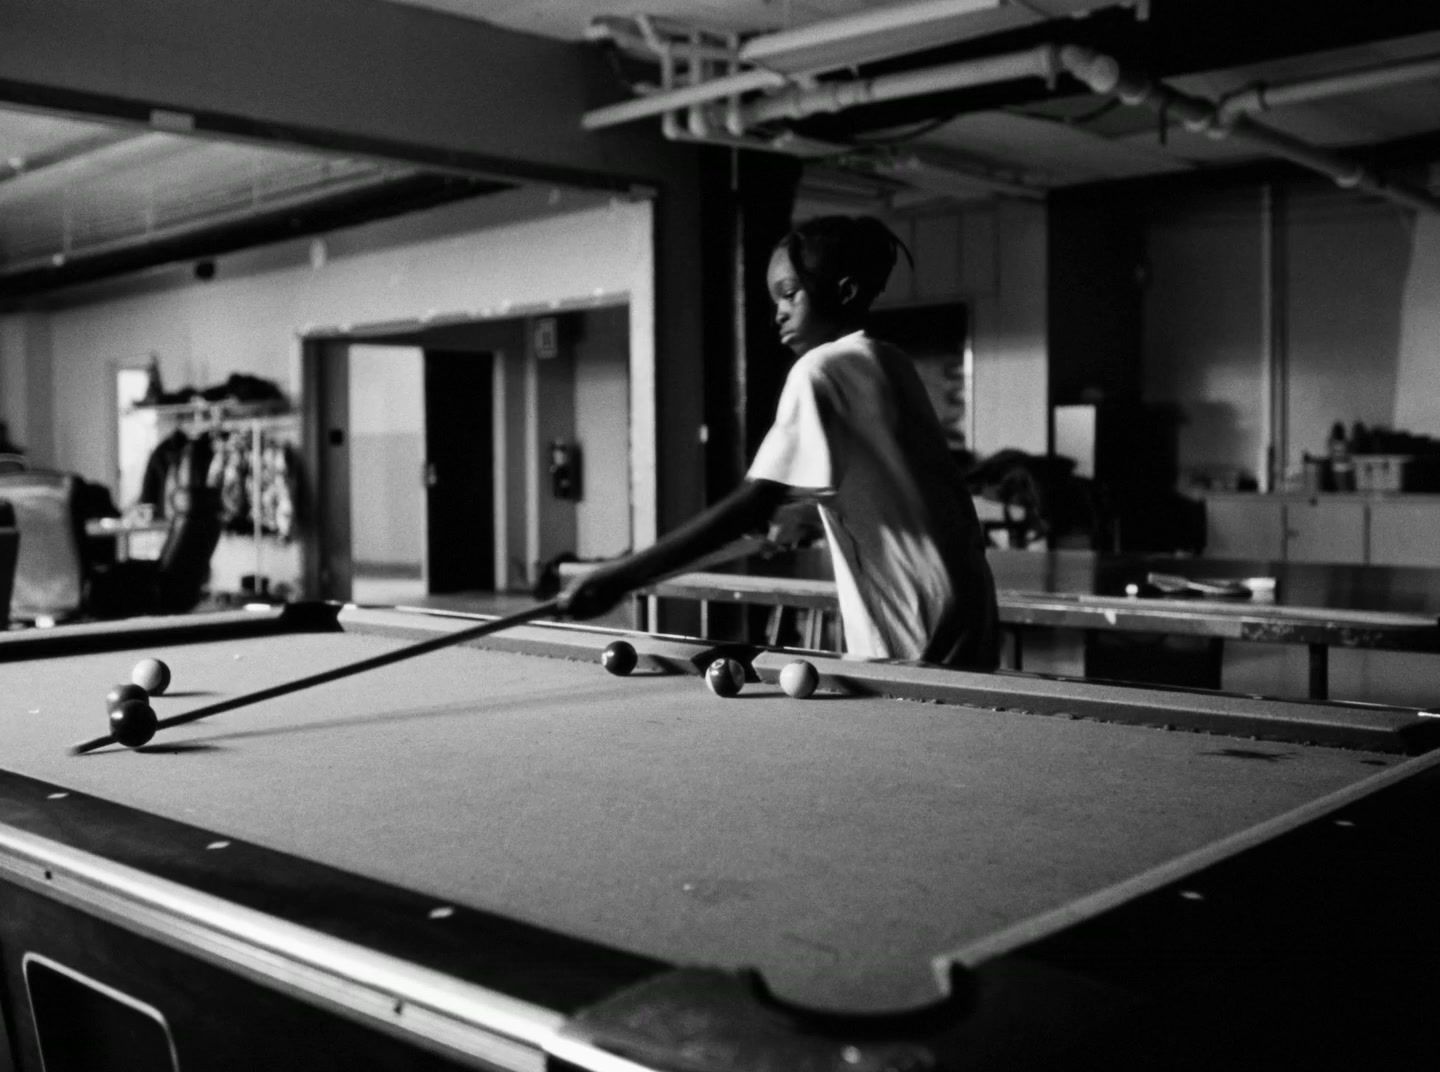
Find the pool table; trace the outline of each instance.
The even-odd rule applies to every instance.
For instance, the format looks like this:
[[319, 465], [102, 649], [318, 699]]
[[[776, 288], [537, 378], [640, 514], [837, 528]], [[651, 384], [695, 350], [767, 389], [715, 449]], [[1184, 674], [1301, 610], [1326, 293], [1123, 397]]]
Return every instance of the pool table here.
[[[163, 731], [142, 748], [68, 749], [105, 728], [104, 693], [144, 655], [166, 659], [175, 680], [155, 704], [161, 718], [474, 625], [471, 616], [301, 603], [287, 607], [12, 632], [0, 638], [0, 969], [0, 1069], [379, 1069], [800, 1070], [1291, 1067], [1349, 1059], [1387, 1068], [1431, 1049], [1440, 947], [1440, 861], [1433, 830], [1440, 799], [1440, 719], [1415, 709], [1294, 701], [850, 660], [811, 652], [821, 691], [791, 699], [775, 683], [796, 652], [556, 623], [531, 624]], [[701, 671], [720, 655], [741, 660], [749, 681], [732, 700], [711, 694]], [[599, 652], [620, 637], [636, 646], [640, 665], [627, 677], [602, 670]]]

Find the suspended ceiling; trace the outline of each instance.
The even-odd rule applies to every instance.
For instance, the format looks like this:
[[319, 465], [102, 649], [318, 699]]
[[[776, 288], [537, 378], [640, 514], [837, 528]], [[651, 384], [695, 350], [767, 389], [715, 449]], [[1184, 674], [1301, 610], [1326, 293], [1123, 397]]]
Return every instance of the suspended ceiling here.
[[[0, 287], [68, 261], [83, 260], [97, 273], [127, 270], [146, 259], [183, 259], [502, 188], [495, 181], [429, 173], [410, 164], [329, 156], [272, 145], [230, 143], [144, 128], [122, 128], [77, 117], [0, 110]], [[1266, 154], [1248, 141], [1193, 133], [1153, 109], [1125, 107], [1064, 78], [1051, 85], [1033, 77], [963, 90], [936, 92], [767, 126], [846, 151], [812, 160], [807, 170], [821, 186], [838, 189], [857, 176], [851, 192], [901, 203], [939, 197], [1034, 196], [1076, 184], [1196, 171], [1263, 160]], [[1440, 5], [1373, 0], [1348, 18], [1293, 0], [1256, 5], [1235, 0], [1152, 0], [1137, 7], [1108, 0], [1028, 0], [980, 6], [969, 32], [823, 75], [823, 79], [875, 77], [1051, 43], [1077, 42], [1100, 49], [1179, 92], [1210, 101], [1250, 86], [1320, 79], [1440, 57]], [[915, 8], [910, 0], [394, 0], [564, 40], [584, 40], [595, 19], [641, 15], [745, 40], [895, 8]], [[1397, 84], [1350, 91], [1265, 112], [1259, 121], [1283, 135], [1324, 150], [1399, 168], [1423, 186], [1432, 182], [1424, 163], [1440, 156], [1440, 73]], [[658, 73], [630, 55], [615, 65], [637, 97], [654, 90]], [[880, 149], [893, 164], [881, 174], [868, 165]]]

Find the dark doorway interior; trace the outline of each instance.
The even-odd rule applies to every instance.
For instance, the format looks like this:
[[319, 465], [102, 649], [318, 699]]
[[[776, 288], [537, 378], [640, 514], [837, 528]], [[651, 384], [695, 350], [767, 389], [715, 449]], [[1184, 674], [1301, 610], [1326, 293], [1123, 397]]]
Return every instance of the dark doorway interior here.
[[432, 594], [495, 589], [493, 378], [493, 355], [476, 352], [426, 349], [424, 357], [428, 591]]

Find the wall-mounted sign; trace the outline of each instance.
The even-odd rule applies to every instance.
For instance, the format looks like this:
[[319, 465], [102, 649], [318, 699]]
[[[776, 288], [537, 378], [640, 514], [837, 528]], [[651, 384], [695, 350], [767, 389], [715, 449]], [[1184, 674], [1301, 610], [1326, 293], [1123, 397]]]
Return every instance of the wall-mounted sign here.
[[556, 317], [540, 317], [533, 322], [533, 347], [535, 355], [538, 359], [547, 359], [554, 358], [558, 353], [558, 325]]

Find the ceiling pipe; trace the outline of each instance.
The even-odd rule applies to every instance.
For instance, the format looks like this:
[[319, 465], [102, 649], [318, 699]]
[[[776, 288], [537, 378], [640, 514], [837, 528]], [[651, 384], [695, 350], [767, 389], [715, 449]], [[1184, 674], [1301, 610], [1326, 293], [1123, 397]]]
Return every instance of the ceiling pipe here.
[[786, 84], [785, 76], [766, 70], [754, 69], [709, 80], [705, 82], [613, 104], [586, 112], [582, 118], [582, 127], [586, 130], [598, 130], [639, 119], [662, 115], [666, 112], [749, 92], [780, 87]]
[[[740, 129], [728, 134], [717, 132], [703, 108], [697, 103], [687, 109], [671, 108], [661, 115], [662, 136], [671, 141], [777, 153], [805, 157], [817, 157], [837, 154], [844, 148], [820, 142], [787, 132], [771, 137], [750, 136]], [[642, 15], [640, 24], [647, 34], [647, 43], [659, 58], [664, 85], [674, 85], [679, 77], [676, 55], [677, 47], [655, 34]], [[694, 83], [690, 89], [713, 83]]]
[[[1338, 154], [1321, 149], [1251, 120], [1246, 113], [1259, 108], [1430, 77], [1440, 65], [1439, 58], [1232, 95], [1220, 104], [1187, 95], [1122, 68], [1116, 59], [1081, 46], [1045, 44], [1029, 50], [874, 78], [797, 86], [776, 73], [753, 68], [589, 112], [581, 122], [586, 129], [596, 129], [649, 116], [661, 115], [666, 138], [809, 156], [843, 152], [844, 147], [798, 137], [756, 138], [745, 134], [749, 127], [777, 120], [792, 120], [874, 103], [1030, 77], [1043, 77], [1052, 87], [1059, 72], [1067, 71], [1097, 94], [1113, 96], [1129, 106], [1144, 106], [1178, 119], [1188, 131], [1216, 138], [1239, 137], [1281, 158], [1328, 177], [1344, 189], [1360, 189], [1423, 212], [1440, 213], [1440, 200], [1426, 190], [1391, 181]], [[673, 85], [675, 46], [650, 32], [645, 43], [662, 58], [666, 85]], [[702, 105], [726, 99], [725, 134], [718, 133]], [[741, 105], [740, 94], [784, 85], [786, 91]], [[682, 109], [688, 109], [687, 121], [679, 120]]]
[[[1029, 50], [863, 80], [828, 83], [747, 105], [730, 100], [721, 114], [717, 108], [694, 105], [684, 113], [672, 109], [662, 115], [662, 132], [668, 140], [768, 151], [809, 158], [836, 157], [854, 153], [853, 147], [805, 137], [788, 130], [770, 138], [748, 134], [748, 127], [778, 118], [795, 119], [823, 112], [834, 112], [858, 105], [1037, 76], [1053, 84], [1061, 69], [1056, 45], [1041, 45]], [[898, 178], [914, 188], [955, 195], [973, 196], [977, 189], [1030, 199], [1042, 197], [1044, 192], [1021, 182], [925, 159], [915, 154], [867, 160], [876, 173]], [[657, 49], [667, 85], [675, 81], [674, 47], [661, 43]], [[719, 124], [712, 120], [714, 115], [724, 115]]]
[[[610, 42], [632, 55], [646, 59], [654, 58], [664, 35], [685, 36], [688, 32], [688, 28], [666, 19], [642, 14], [630, 17], [616, 16], [597, 16], [591, 19], [583, 34], [585, 40], [593, 42]], [[733, 47], [700, 42], [687, 44], [686, 51], [692, 58], [718, 63], [735, 63], [737, 50]]]
[[1052, 86], [1060, 71], [1058, 49], [1052, 45], [1041, 45], [1033, 49], [866, 79], [820, 83], [810, 88], [793, 87], [739, 108], [740, 124], [748, 127], [775, 120], [796, 120], [820, 113], [834, 113], [857, 106], [1031, 77], [1042, 77]]
[[[1000, 0], [920, 0], [752, 38], [727, 58], [753, 67], [678, 88], [671, 88], [586, 112], [580, 121], [584, 130], [598, 130], [671, 111], [807, 81], [813, 76], [948, 43], [969, 40], [1006, 29], [1036, 23], [1062, 13], [1080, 14], [1104, 7], [1140, 7], [1136, 0], [1052, 0], [1053, 12], [1039, 13], [1031, 5]], [[609, 40], [632, 51], [661, 55], [661, 50], [674, 47], [660, 37], [660, 31], [672, 25], [639, 17], [637, 32], [620, 25], [614, 16], [593, 20], [586, 34], [588, 40]], [[722, 63], [712, 46], [702, 46], [692, 57]]]
[[832, 70], [864, 64], [948, 42], [989, 34], [1034, 22], [1044, 18], [1025, 5], [996, 0], [921, 0], [910, 3], [894, 4], [754, 37], [741, 48], [740, 58], [743, 62], [792, 73]]
[[1286, 106], [1440, 77], [1440, 55], [1404, 62], [1340, 73], [1323, 77], [1273, 85], [1255, 85], [1224, 96], [1218, 102], [1217, 109], [1221, 123], [1230, 124], [1242, 114], [1262, 112], [1272, 108]]
[[[623, 47], [651, 55], [660, 61], [663, 91], [592, 110], [582, 115], [582, 129], [597, 130], [643, 118], [672, 115], [678, 111], [725, 98], [737, 99], [744, 93], [780, 87], [788, 83], [785, 76], [762, 68], [737, 70], [736, 42], [717, 56], [716, 48], [693, 35], [682, 44], [666, 34], [666, 24], [641, 14], [633, 20], [639, 34], [616, 33], [613, 18], [593, 21], [587, 34], [592, 39], [605, 36]], [[698, 72], [700, 63], [718, 64], [724, 62], [730, 65], [730, 73], [707, 79], [700, 78]], [[689, 61], [691, 84], [677, 86], [678, 60]], [[666, 137], [671, 135], [667, 118]]]
[[662, 132], [666, 140], [774, 153], [805, 158], [818, 158], [836, 156], [851, 151], [849, 147], [805, 137], [788, 131], [769, 137], [737, 135], [716, 132], [699, 108], [686, 112], [686, 119], [682, 122], [680, 112], [666, 112], [661, 119]]
[[1305, 168], [1326, 175], [1342, 188], [1363, 190], [1421, 212], [1440, 213], [1440, 200], [1425, 190], [1390, 181], [1340, 155], [1310, 145], [1258, 123], [1241, 113], [1229, 123], [1222, 122], [1216, 104], [1183, 94], [1160, 83], [1122, 69], [1118, 60], [1079, 46], [1066, 45], [1059, 50], [1061, 65], [1095, 93], [1115, 97], [1128, 106], [1146, 106], [1163, 115], [1177, 117], [1188, 131], [1217, 138], [1237, 137]]

